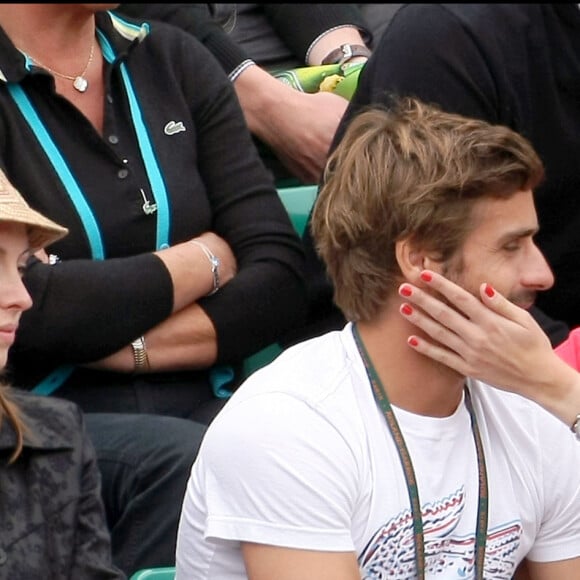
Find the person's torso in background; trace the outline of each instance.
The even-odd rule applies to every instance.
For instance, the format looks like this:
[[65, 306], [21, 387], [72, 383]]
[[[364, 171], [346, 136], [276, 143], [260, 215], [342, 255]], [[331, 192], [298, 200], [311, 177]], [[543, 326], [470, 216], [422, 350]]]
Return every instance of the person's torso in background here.
[[277, 34], [270, 22], [261, 4], [253, 3], [244, 3], [240, 4], [232, 3], [210, 4], [214, 16], [222, 25], [224, 29], [241, 48], [259, 65], [271, 71], [304, 66], [304, 63], [299, 61], [289, 48]]
[[[262, 4], [256, 3], [217, 3], [209, 5], [211, 12], [230, 36], [256, 63], [270, 71], [281, 70], [304, 66], [306, 64], [300, 61], [277, 34], [270, 22]], [[383, 3], [357, 4], [373, 34], [373, 45], [375, 45], [395, 13], [402, 4]]]

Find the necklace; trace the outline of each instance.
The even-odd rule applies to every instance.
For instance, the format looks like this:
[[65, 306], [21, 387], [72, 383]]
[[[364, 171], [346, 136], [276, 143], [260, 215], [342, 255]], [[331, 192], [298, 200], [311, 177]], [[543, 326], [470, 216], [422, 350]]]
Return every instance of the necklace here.
[[37, 58], [30, 57], [35, 64], [45, 69], [54, 75], [69, 80], [73, 81], [73, 86], [78, 92], [83, 93], [88, 89], [88, 81], [85, 77], [86, 73], [92, 62], [94, 54], [94, 48], [95, 44], [93, 40], [87, 63], [82, 72], [78, 76], [73, 76], [60, 73], [42, 63]]
[[[381, 407], [398, 452], [407, 485], [412, 515], [415, 549], [416, 579], [424, 580], [426, 571], [425, 556], [425, 550], [422, 515], [416, 478], [410, 455], [400, 428], [383, 385], [366, 350], [356, 326], [353, 323], [353, 336], [362, 359], [377, 402]], [[465, 403], [470, 415], [472, 432], [475, 444], [478, 464], [479, 486], [479, 495], [475, 541], [474, 572], [473, 579], [483, 580], [484, 565], [488, 518], [488, 484], [483, 445], [479, 431], [469, 389], [465, 386]]]

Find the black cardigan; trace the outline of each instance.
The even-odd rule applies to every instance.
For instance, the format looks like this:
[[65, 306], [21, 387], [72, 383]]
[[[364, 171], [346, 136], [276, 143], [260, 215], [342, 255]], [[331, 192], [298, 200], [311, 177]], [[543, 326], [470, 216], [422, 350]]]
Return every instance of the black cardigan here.
[[[9, 95], [4, 83], [0, 82], [0, 164], [31, 205], [70, 229], [70, 234], [47, 250], [61, 259], [53, 266], [35, 262], [24, 279], [34, 299], [34, 308], [24, 313], [9, 363], [19, 386], [30, 386], [56, 366], [96, 360], [114, 352], [168, 317], [171, 312], [173, 291], [169, 272], [154, 254], [156, 217], [142, 213], [141, 187], [152, 196], [130, 118], [118, 67], [124, 62], [131, 77], [169, 195], [171, 225], [170, 246], [210, 230], [225, 238], [236, 255], [239, 270], [234, 280], [216, 294], [198, 301], [216, 328], [218, 339], [218, 362], [232, 364], [272, 342], [301, 319], [304, 302], [302, 247], [253, 144], [230, 81], [208, 50], [188, 34], [156, 22], [142, 41], [123, 38], [114, 27], [108, 13], [97, 13], [97, 24], [119, 55], [112, 65], [106, 65], [106, 93], [103, 137], [99, 134], [77, 109], [54, 92], [53, 78], [37, 67], [26, 71], [24, 59], [0, 29], [0, 70], [7, 80], [20, 84], [28, 94], [84, 192], [99, 225], [106, 253], [105, 260], [92, 260], [84, 228], [60, 180]], [[166, 125], [183, 123], [182, 131], [165, 132]]]

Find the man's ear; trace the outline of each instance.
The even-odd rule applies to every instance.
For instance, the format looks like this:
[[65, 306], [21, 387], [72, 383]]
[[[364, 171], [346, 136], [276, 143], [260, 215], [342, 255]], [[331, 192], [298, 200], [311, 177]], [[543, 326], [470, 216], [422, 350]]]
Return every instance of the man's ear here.
[[415, 283], [420, 280], [420, 273], [425, 269], [430, 269], [438, 272], [440, 269], [440, 263], [436, 262], [425, 250], [421, 249], [416, 245], [411, 238], [408, 237], [396, 242], [395, 249], [397, 262], [404, 278], [410, 282]]

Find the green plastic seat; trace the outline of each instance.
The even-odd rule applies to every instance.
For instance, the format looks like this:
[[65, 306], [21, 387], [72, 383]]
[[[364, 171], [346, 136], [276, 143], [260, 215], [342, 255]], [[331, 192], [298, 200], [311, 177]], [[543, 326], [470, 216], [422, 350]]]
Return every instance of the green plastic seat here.
[[318, 185], [304, 185], [301, 186], [278, 188], [278, 194], [288, 213], [294, 227], [299, 236], [302, 237], [312, 208], [317, 195]]
[[152, 568], [140, 570], [134, 573], [130, 578], [130, 580], [174, 580], [175, 576], [175, 567], [161, 567], [159, 568]]

